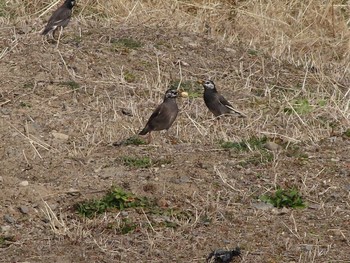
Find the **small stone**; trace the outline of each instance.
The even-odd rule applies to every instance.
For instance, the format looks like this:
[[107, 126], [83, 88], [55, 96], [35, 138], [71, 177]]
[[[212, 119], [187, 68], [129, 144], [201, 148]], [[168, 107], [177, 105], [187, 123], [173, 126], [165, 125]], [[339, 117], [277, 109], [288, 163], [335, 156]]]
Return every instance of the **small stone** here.
[[289, 209], [285, 207], [281, 208], [283, 209], [277, 209], [275, 208], [271, 210], [272, 212], [272, 214], [277, 215], [283, 215], [288, 213], [289, 211]]
[[11, 226], [7, 225], [3, 225], [5, 226], [1, 226], [1, 232], [5, 233], [5, 234], [9, 232], [11, 228]]
[[257, 209], [260, 210], [264, 210], [262, 211], [272, 209], [275, 207], [272, 204], [263, 202], [260, 202], [256, 203], [252, 203], [252, 206]]
[[0, 183], [4, 182], [3, 181], [3, 177], [1, 175], [0, 177]]
[[265, 148], [271, 151], [275, 151], [279, 150], [281, 146], [277, 144], [274, 142], [268, 141], [270, 142], [267, 142], [264, 146]]
[[283, 207], [280, 212], [279, 215], [287, 214], [289, 211], [289, 209], [285, 207]]
[[25, 181], [20, 182], [20, 184], [18, 185], [25, 187], [29, 185], [29, 182], [25, 180]]
[[168, 207], [169, 205], [166, 199], [162, 198], [158, 200], [157, 203], [158, 206], [164, 208], [164, 207]]
[[52, 203], [50, 204], [49, 205], [50, 209], [53, 211], [57, 209], [58, 205], [57, 203]]
[[80, 195], [80, 191], [79, 190], [74, 188], [70, 188], [67, 193], [68, 194], [72, 196], [75, 196]]
[[172, 177], [171, 182], [178, 184], [181, 184], [190, 183], [191, 181], [189, 177], [185, 176], [181, 176], [180, 178], [173, 178]]
[[126, 211], [122, 211], [121, 214], [121, 216], [126, 217], [128, 216], [128, 212]]
[[2, 108], [0, 111], [3, 115], [10, 115], [11, 111], [10, 109], [6, 108]]
[[307, 251], [311, 251], [313, 249], [313, 245], [309, 244], [306, 244], [301, 246], [302, 250]]
[[19, 208], [20, 212], [24, 214], [28, 214], [29, 210], [30, 209], [26, 206], [20, 206]]
[[8, 223], [12, 224], [15, 223], [15, 219], [9, 215], [5, 214], [7, 215], [4, 215], [4, 220]]
[[224, 49], [226, 52], [237, 53], [235, 49], [225, 47]]
[[310, 209], [318, 210], [322, 207], [320, 205], [312, 203], [308, 204], [307, 208]]
[[53, 130], [52, 134], [54, 138], [59, 140], [66, 141], [69, 139], [69, 136], [65, 134], [57, 132], [54, 132]]

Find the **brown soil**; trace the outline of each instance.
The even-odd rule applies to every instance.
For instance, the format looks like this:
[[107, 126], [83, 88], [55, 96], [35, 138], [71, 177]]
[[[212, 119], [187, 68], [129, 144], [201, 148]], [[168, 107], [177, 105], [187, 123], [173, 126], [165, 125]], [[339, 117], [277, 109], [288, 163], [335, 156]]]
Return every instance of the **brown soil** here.
[[[296, 84], [304, 81], [305, 74], [302, 68], [258, 54], [239, 44], [228, 46], [213, 39], [207, 35], [197, 35], [168, 28], [157, 28], [128, 24], [112, 28], [86, 24], [81, 26], [73, 22], [65, 31], [57, 50], [54, 43], [47, 43], [37, 32], [25, 34], [18, 26], [2, 28], [0, 38], [1, 46], [11, 47], [0, 62], [1, 85], [0, 90], [0, 177], [0, 227], [0, 262], [204, 262], [209, 253], [215, 249], [232, 249], [239, 245], [242, 251], [242, 259], [236, 258], [236, 262], [349, 262], [350, 216], [349, 198], [350, 184], [350, 138], [341, 135], [347, 121], [341, 116], [335, 117], [334, 109], [302, 116], [304, 124], [300, 122], [299, 117], [284, 113], [283, 92], [277, 88], [266, 94], [266, 86], [274, 85], [283, 87], [288, 97], [294, 97]], [[180, 114], [170, 133], [176, 137], [177, 144], [170, 143], [162, 133], [153, 133], [153, 143], [143, 146], [112, 146], [112, 142], [123, 140], [138, 132], [160, 100], [170, 81], [182, 79], [193, 83], [198, 79], [211, 77], [216, 80], [219, 90], [249, 117], [245, 119], [226, 118], [216, 123], [204, 105], [201, 97], [194, 99], [179, 99]], [[139, 196], [145, 196], [156, 200], [160, 206], [188, 212], [188, 218], [172, 218], [177, 227], [167, 227], [156, 222], [167, 220], [161, 215], [148, 214], [136, 209], [128, 209], [125, 213], [111, 211], [92, 219], [83, 218], [74, 208], [77, 203], [100, 197], [113, 185], [117, 185]], [[286, 188], [296, 186], [308, 205], [307, 209], [257, 209], [256, 204], [260, 195], [274, 191], [276, 185]], [[249, 137], [265, 135], [283, 147], [268, 160], [257, 150], [239, 152], [225, 150], [217, 143], [221, 140], [240, 141]], [[143, 169], [126, 167], [120, 159], [124, 156], [151, 157], [153, 166]], [[123, 218], [136, 222], [139, 227], [126, 234], [121, 234], [116, 226]], [[125, 37], [139, 42], [143, 45], [135, 49], [114, 44]], [[311, 101], [317, 94], [317, 75], [307, 78]], [[321, 121], [336, 124], [336, 132], [332, 135], [330, 125], [321, 126]], [[53, 136], [54, 131], [69, 136], [60, 138]], [[22, 205], [30, 209], [26, 214], [18, 210]], [[10, 223], [3, 219], [6, 214], [16, 222]], [[13, 42], [13, 31], [17, 31], [16, 46]], [[132, 112], [132, 116], [123, 115], [122, 109]], [[29, 186], [21, 186], [22, 181], [28, 181]], [[77, 32], [82, 28], [81, 37]]]

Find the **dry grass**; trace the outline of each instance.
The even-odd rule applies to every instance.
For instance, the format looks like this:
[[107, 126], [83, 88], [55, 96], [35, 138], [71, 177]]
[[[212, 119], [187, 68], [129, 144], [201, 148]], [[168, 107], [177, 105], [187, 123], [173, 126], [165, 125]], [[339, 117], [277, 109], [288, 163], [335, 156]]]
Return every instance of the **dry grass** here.
[[[241, 58], [241, 63], [236, 70], [235, 82], [219, 83], [220, 87], [232, 85], [248, 94], [257, 88], [264, 98], [264, 109], [254, 109], [255, 115], [248, 125], [254, 131], [265, 133], [279, 134], [299, 140], [309, 138], [313, 141], [320, 139], [331, 129], [320, 122], [320, 118], [332, 119], [344, 125], [349, 125], [349, 90], [349, 66], [348, 62], [349, 42], [347, 7], [340, 1], [333, 1], [326, 4], [321, 1], [303, 2], [297, 1], [281, 2], [268, 1], [263, 3], [258, 1], [132, 1], [79, 1], [77, 7], [74, 11], [75, 23], [79, 22], [78, 28], [91, 27], [97, 22], [103, 29], [117, 25], [121, 28], [128, 24], [145, 25], [149, 27], [176, 28], [181, 31], [197, 33], [211, 37], [221, 45], [236, 47], [237, 43], [251, 56], [247, 59]], [[20, 1], [4, 3], [4, 17], [21, 24], [25, 23], [31, 26], [27, 21], [41, 17], [46, 17], [55, 6], [39, 1]], [[151, 79], [147, 75], [143, 77], [149, 91], [149, 99], [156, 102], [162, 96], [161, 92], [168, 81], [168, 68], [159, 68], [159, 60], [156, 65], [152, 64], [152, 68], [157, 67], [157, 78]], [[301, 116], [293, 109], [292, 100], [301, 98], [307, 100], [314, 108], [312, 116]], [[110, 77], [103, 82], [115, 82], [124, 83], [126, 89], [134, 89], [134, 84], [125, 82], [125, 68], [121, 65], [120, 72], [112, 71]], [[282, 123], [288, 123], [289, 134], [282, 134], [278, 128], [274, 131], [267, 131], [263, 124], [272, 122], [278, 116]], [[200, 128], [208, 124], [199, 122], [189, 115], [183, 126], [192, 128], [194, 124], [198, 132], [205, 136], [209, 133]], [[281, 115], [282, 106], [265, 116], [265, 109], [274, 107], [278, 105], [285, 105], [296, 113], [289, 116]], [[207, 66], [198, 74], [220, 79], [221, 72]], [[57, 51], [68, 73], [72, 79], [85, 78], [67, 68], [67, 63], [58, 49]], [[294, 81], [295, 87], [279, 76], [285, 73], [277, 67], [292, 69], [286, 77], [288, 81]], [[138, 117], [138, 127], [143, 123], [134, 105], [122, 105], [132, 110]], [[14, 40], [13, 44], [3, 49], [3, 55], [17, 45], [18, 41]], [[185, 107], [186, 111], [196, 110], [197, 104]], [[43, 26], [37, 22], [32, 30], [37, 31]], [[324, 107], [316, 107], [321, 101], [328, 101]], [[179, 78], [183, 78], [180, 67], [176, 74]], [[280, 97], [275, 94], [283, 90], [291, 92], [284, 92]], [[294, 74], [292, 67], [302, 68]], [[183, 135], [191, 132], [183, 129]], [[151, 92], [156, 88], [160, 93]], [[260, 123], [259, 128], [252, 124]], [[135, 132], [129, 125], [128, 130]], [[241, 103], [250, 103], [242, 99]], [[228, 128], [223, 126], [224, 132]], [[227, 69], [233, 66], [228, 64]], [[110, 99], [109, 103], [115, 103]], [[15, 40], [19, 37], [14, 35]]]
[[[1, 130], [5, 145], [1, 156], [6, 158], [4, 176], [4, 197], [17, 196], [7, 201], [12, 207], [17, 200], [41, 204], [37, 217], [33, 219], [36, 236], [21, 231], [39, 247], [47, 248], [42, 236], [49, 236], [56, 255], [63, 255], [78, 262], [89, 260], [113, 262], [202, 262], [211, 249], [222, 247], [232, 248], [238, 244], [243, 248], [243, 262], [345, 262], [338, 250], [347, 251], [349, 244], [349, 196], [344, 187], [347, 177], [340, 174], [348, 167], [347, 141], [340, 136], [350, 126], [349, 29], [348, 6], [339, 1], [213, 1], [209, 0], [177, 1], [106, 1], [92, 0], [80, 1], [58, 47], [47, 42], [38, 35], [49, 15], [56, 6], [56, 1], [4, 1], [0, 5], [0, 76], [4, 81], [0, 90]], [[221, 92], [241, 111], [247, 115], [246, 119], [225, 118], [216, 122], [206, 108], [201, 97], [194, 99], [182, 98], [178, 100], [181, 111], [170, 133], [178, 138], [179, 144], [173, 145], [157, 134], [152, 145], [114, 148], [111, 144], [136, 134], [162, 99], [166, 87], [175, 81], [194, 83], [201, 78], [213, 78]], [[78, 217], [71, 207], [78, 201], [96, 198], [96, 191], [102, 192], [116, 183], [137, 194], [158, 198], [162, 205], [191, 212], [190, 218], [169, 218], [177, 222], [177, 228], [161, 226], [169, 217], [131, 210], [124, 214], [114, 211], [91, 220]], [[256, 209], [251, 206], [261, 194], [273, 192], [277, 186], [297, 186], [306, 201], [318, 207], [300, 211], [289, 211], [284, 214]], [[283, 146], [281, 151], [270, 153], [249, 146], [247, 151], [223, 150], [218, 141], [240, 141], [265, 136]], [[146, 156], [160, 162], [145, 169], [125, 167], [119, 159], [124, 156]], [[77, 187], [82, 195], [37, 195], [35, 191], [66, 192]], [[123, 236], [119, 232], [127, 217], [136, 225], [135, 231]], [[34, 184], [32, 191], [15, 190], [19, 180], [28, 180]], [[142, 44], [136, 48], [125, 47], [117, 40], [127, 38]], [[18, 262], [19, 248], [14, 246], [4, 251]], [[55, 131], [69, 136], [67, 140], [52, 138]], [[57, 201], [60, 209], [51, 209], [48, 201]], [[43, 217], [48, 223], [42, 226], [39, 219]], [[132, 116], [123, 115], [122, 109], [130, 112]], [[38, 258], [44, 255], [30, 251]]]

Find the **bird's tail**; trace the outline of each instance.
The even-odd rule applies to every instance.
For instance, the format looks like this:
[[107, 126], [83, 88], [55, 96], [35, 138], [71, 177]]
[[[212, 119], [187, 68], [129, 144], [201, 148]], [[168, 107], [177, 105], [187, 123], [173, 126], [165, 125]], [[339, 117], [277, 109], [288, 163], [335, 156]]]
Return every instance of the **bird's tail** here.
[[149, 131], [148, 127], [145, 127], [141, 132], [140, 130], [139, 135], [146, 135]]
[[46, 27], [41, 33], [41, 35], [45, 35], [49, 33], [51, 29], [51, 27]]
[[226, 107], [230, 109], [231, 111], [232, 112], [236, 114], [240, 117], [242, 118], [246, 118], [247, 116], [243, 113], [235, 109], [231, 106], [226, 105]]

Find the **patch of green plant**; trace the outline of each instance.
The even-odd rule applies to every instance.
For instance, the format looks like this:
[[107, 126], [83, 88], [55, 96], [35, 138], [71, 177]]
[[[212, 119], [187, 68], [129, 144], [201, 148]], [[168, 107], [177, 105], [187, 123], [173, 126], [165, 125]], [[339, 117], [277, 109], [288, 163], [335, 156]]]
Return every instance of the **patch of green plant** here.
[[31, 105], [28, 103], [21, 101], [19, 105], [21, 106], [19, 107], [26, 107], [31, 108]]
[[344, 134], [345, 136], [350, 138], [350, 128], [348, 129], [344, 132]]
[[227, 149], [233, 149], [239, 151], [249, 151], [249, 149], [255, 150], [258, 149], [263, 149], [264, 145], [267, 141], [267, 137], [265, 136], [261, 137], [261, 138], [254, 136], [247, 140], [243, 140], [240, 142], [220, 141], [219, 143], [222, 148]]
[[167, 159], [160, 159], [152, 161], [152, 165], [156, 166], [167, 165], [165, 164], [169, 164], [173, 161], [170, 159], [165, 158]]
[[296, 188], [287, 189], [283, 189], [279, 187], [278, 186], [274, 194], [268, 195], [263, 195], [259, 197], [260, 200], [271, 204], [275, 207], [280, 208], [286, 207], [291, 208], [305, 208], [306, 206], [299, 192]]
[[34, 87], [34, 83], [32, 82], [26, 82], [23, 86], [23, 88], [28, 89], [32, 89]]
[[274, 156], [272, 152], [265, 150], [261, 150], [260, 152], [256, 153], [252, 156], [248, 157], [243, 161], [242, 160], [239, 164], [244, 167], [248, 166], [249, 165], [257, 165], [272, 162], [274, 158]]
[[249, 48], [248, 53], [249, 55], [253, 56], [257, 56], [259, 54], [258, 50], [250, 49]]
[[123, 75], [124, 78], [126, 82], [130, 83], [135, 81], [136, 80], [136, 76], [132, 73], [128, 71], [125, 71]]
[[123, 218], [120, 223], [112, 222], [107, 225], [107, 228], [110, 229], [116, 230], [117, 233], [122, 234], [124, 235], [134, 231], [138, 226], [138, 224], [130, 219], [128, 218]]
[[133, 136], [129, 138], [122, 142], [123, 145], [143, 145], [148, 144], [138, 136]]
[[83, 39], [82, 38], [80, 35], [75, 35], [72, 40], [74, 42], [76, 43], [74, 44], [78, 44], [81, 43]]
[[178, 227], [178, 224], [174, 222], [166, 220], [164, 223], [164, 226], [168, 228], [174, 228], [174, 229]]
[[154, 43], [154, 44], [157, 49], [161, 49], [161, 47], [172, 48], [172, 45], [167, 41], [160, 40]]
[[122, 159], [123, 165], [136, 168], [149, 168], [152, 164], [151, 159], [148, 157], [144, 157], [138, 158], [140, 157], [123, 156]]
[[210, 225], [212, 222], [213, 221], [212, 218], [211, 219], [208, 215], [204, 215], [200, 217], [200, 222], [204, 224], [205, 225]]
[[141, 47], [142, 47], [142, 43], [140, 41], [129, 38], [121, 38], [119, 39], [112, 39], [111, 42], [113, 46], [118, 47], [124, 47], [130, 49], [137, 49]]
[[134, 231], [137, 228], [138, 224], [134, 222], [127, 218], [123, 218], [122, 221], [122, 222], [119, 228], [120, 233], [124, 235], [125, 234], [127, 234]]
[[59, 83], [59, 85], [68, 87], [69, 88], [73, 90], [76, 90], [80, 88], [80, 84], [74, 81], [63, 81]]
[[0, 17], [5, 17], [7, 12], [6, 12], [5, 8], [6, 6], [5, 1], [0, 1]]
[[308, 154], [302, 151], [300, 147], [296, 146], [293, 146], [289, 148], [286, 152], [286, 156], [289, 157], [294, 157], [300, 159], [307, 159], [309, 158]]
[[97, 215], [113, 209], [123, 210], [128, 208], [132, 208], [143, 207], [149, 206], [150, 203], [147, 198], [143, 198], [137, 197], [134, 194], [127, 192], [120, 188], [114, 187], [108, 192], [100, 199], [92, 200], [77, 204], [76, 207], [77, 212], [82, 215], [89, 218], [93, 217]]
[[291, 106], [292, 106], [291, 108], [289, 107], [284, 108], [284, 112], [289, 114], [293, 114], [295, 112], [301, 115], [310, 113], [313, 109], [313, 107], [309, 102], [307, 99], [298, 99], [293, 101], [292, 100]]
[[325, 100], [319, 100], [317, 104], [318, 106], [323, 107], [327, 105], [327, 101]]
[[178, 89], [184, 91], [188, 93], [188, 98], [193, 99], [204, 96], [203, 95], [203, 89], [201, 85], [201, 84], [196, 81], [191, 81], [189, 80], [185, 81], [175, 80], [170, 83], [170, 88], [174, 89]]
[[[77, 204], [75, 206], [76, 211], [81, 215], [88, 218], [92, 218], [100, 214], [116, 210], [134, 209], [134, 211], [140, 214], [149, 214], [149, 221], [144, 224], [136, 217], [137, 222], [129, 217], [122, 219], [120, 223], [114, 222], [109, 223], [107, 227], [115, 230], [120, 234], [127, 234], [134, 231], [139, 226], [149, 226], [150, 221], [153, 226], [175, 228], [180, 224], [176, 221], [184, 221], [189, 222], [193, 220], [194, 214], [190, 211], [186, 211], [176, 208], [163, 208], [159, 206], [155, 200], [151, 200], [145, 197], [136, 197], [133, 193], [127, 192], [118, 187], [113, 187], [110, 191], [105, 194], [102, 198], [98, 199], [85, 201]], [[155, 216], [160, 216], [162, 220], [153, 220]]]
[[0, 248], [4, 248], [9, 246], [12, 242], [15, 242], [15, 237], [13, 236], [0, 236]]

